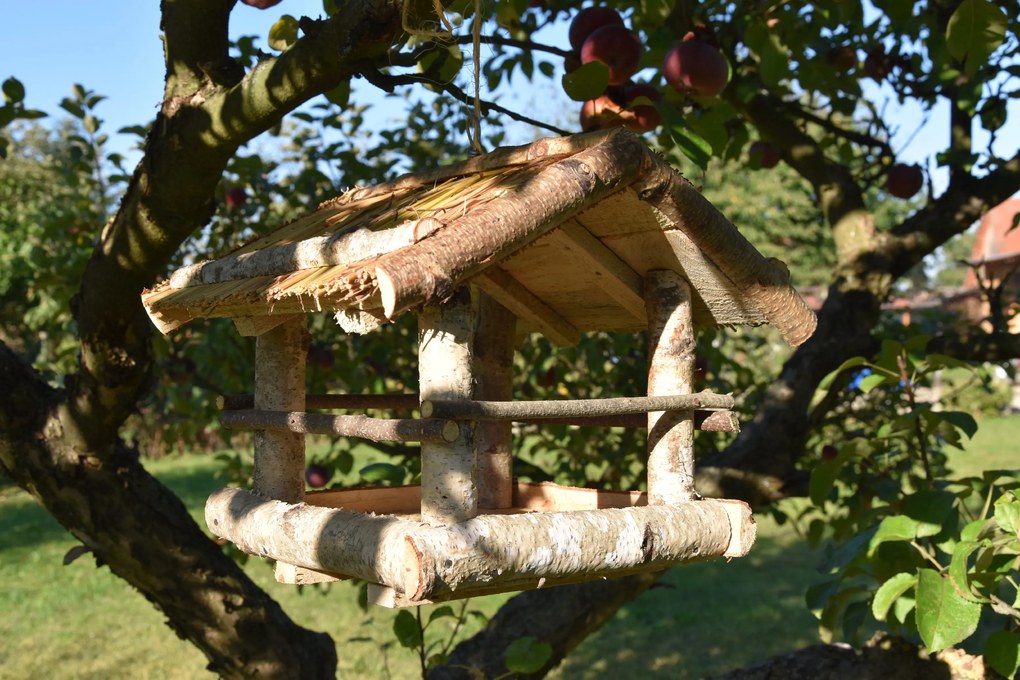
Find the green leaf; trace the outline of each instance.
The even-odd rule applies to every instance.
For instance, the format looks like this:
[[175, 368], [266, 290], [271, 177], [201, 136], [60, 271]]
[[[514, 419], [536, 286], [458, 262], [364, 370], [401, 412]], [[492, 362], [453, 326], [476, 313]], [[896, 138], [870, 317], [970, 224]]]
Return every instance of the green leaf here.
[[1020, 530], [1020, 501], [1016, 500], [1012, 494], [1007, 494], [998, 499], [994, 505], [994, 515], [996, 522], [1001, 530], [1005, 532], [1017, 535]]
[[431, 624], [433, 621], [442, 618], [451, 617], [455, 616], [453, 608], [449, 604], [438, 608], [431, 612], [428, 622]]
[[325, 98], [330, 102], [342, 108], [346, 108], [349, 102], [351, 91], [351, 84], [349, 79], [341, 82], [338, 86], [324, 93]]
[[905, 572], [901, 572], [884, 582], [876, 592], [872, 601], [872, 613], [877, 620], [884, 621], [891, 606], [906, 592], [917, 584], [917, 575]]
[[861, 379], [859, 383], [859, 388], [863, 393], [867, 393], [882, 384], [891, 381], [889, 377], [883, 374], [875, 373]]
[[22, 83], [14, 77], [10, 77], [2, 83], [2, 90], [5, 100], [10, 103], [19, 103], [23, 101], [25, 96], [25, 89]]
[[965, 640], [976, 630], [982, 609], [981, 605], [967, 600], [959, 595], [951, 580], [932, 569], [919, 569], [916, 597], [916, 619], [918, 632], [929, 652], [934, 653]]
[[421, 646], [423, 639], [422, 632], [418, 622], [414, 614], [409, 610], [403, 608], [396, 616], [393, 623], [393, 632], [400, 645], [405, 648], [416, 649]]
[[971, 591], [968, 573], [968, 560], [971, 554], [979, 548], [987, 544], [987, 542], [975, 542], [961, 541], [954, 548], [948, 574], [958, 593], [967, 600], [974, 602], [985, 602], [984, 598], [974, 597]]
[[376, 482], [387, 481], [393, 484], [398, 484], [402, 482], [405, 475], [405, 471], [403, 467], [387, 463], [375, 463], [364, 467], [359, 470], [359, 474], [362, 479], [367, 482]]
[[984, 660], [996, 671], [1006, 678], [1012, 678], [1020, 668], [1020, 639], [1015, 633], [1005, 630], [1000, 630], [991, 634], [986, 643], [984, 653]]
[[656, 108], [662, 117], [666, 128], [675, 144], [683, 154], [702, 169], [705, 169], [712, 156], [712, 149], [710, 144], [688, 126], [685, 118], [677, 109], [665, 102], [656, 102]]
[[562, 86], [566, 94], [573, 100], [581, 102], [595, 99], [604, 93], [609, 83], [609, 70], [607, 66], [600, 62], [593, 61], [583, 65], [572, 72], [564, 75], [561, 80]]
[[867, 364], [867, 359], [859, 356], [857, 357], [853, 357], [845, 361], [836, 369], [823, 378], [819, 385], [819, 389], [825, 389], [831, 384], [836, 377], [846, 370], [852, 368]]
[[809, 494], [812, 502], [817, 506], [823, 506], [845, 462], [842, 456], [838, 456], [834, 459], [822, 461], [816, 464], [812, 470], [809, 485]]
[[505, 661], [507, 669], [510, 673], [530, 674], [535, 673], [543, 667], [552, 655], [552, 646], [546, 642], [539, 642], [535, 637], [527, 636], [514, 640], [507, 648], [505, 654]]
[[270, 29], [267, 41], [270, 48], [275, 50], [282, 51], [286, 50], [297, 41], [298, 25], [297, 19], [290, 15], [283, 15], [280, 19], [276, 21]]
[[555, 72], [555, 66], [550, 62], [544, 61], [540, 61], [538, 64], [539, 71], [548, 78], [552, 78]]
[[759, 68], [762, 79], [765, 83], [774, 89], [778, 88], [782, 80], [790, 75], [789, 58], [788, 51], [776, 34], [769, 31], [764, 22], [754, 22], [745, 33], [745, 41], [748, 47], [759, 60]]
[[94, 116], [89, 114], [82, 119], [83, 128], [90, 134], [94, 134], [98, 131], [100, 123], [98, 119]]
[[885, 542], [894, 541], [909, 541], [915, 539], [917, 527], [917, 522], [911, 518], [904, 515], [895, 515], [884, 518], [880, 523], [876, 532], [871, 539], [868, 550], [868, 557], [872, 556], [879, 545]]
[[946, 43], [951, 55], [956, 59], [965, 62], [965, 71], [969, 74], [974, 74], [979, 68], [987, 63], [989, 57], [1002, 43], [1005, 37], [1007, 18], [1003, 10], [990, 0], [963, 0], [949, 20], [946, 31]]
[[943, 411], [939, 412], [931, 412], [937, 417], [949, 423], [966, 434], [968, 438], [973, 438], [978, 429], [977, 423], [972, 415], [968, 413], [957, 411]]
[[940, 533], [952, 510], [956, 499], [956, 495], [947, 491], [937, 490], [921, 490], [905, 498], [903, 509], [904, 514], [917, 522], [915, 529], [915, 537], [921, 537], [934, 536]]

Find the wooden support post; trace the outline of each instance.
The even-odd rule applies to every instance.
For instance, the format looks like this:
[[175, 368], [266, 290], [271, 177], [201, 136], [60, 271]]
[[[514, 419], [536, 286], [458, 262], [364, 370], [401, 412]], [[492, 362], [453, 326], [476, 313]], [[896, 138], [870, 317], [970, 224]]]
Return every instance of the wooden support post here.
[[[510, 400], [512, 396], [513, 378], [513, 363], [516, 317], [508, 310], [487, 294], [479, 291], [477, 295], [478, 308], [474, 346], [475, 397], [479, 399]], [[511, 508], [513, 497], [512, 472], [512, 441], [511, 422], [490, 420], [476, 423], [474, 435], [478, 459], [478, 502], [481, 509]]]
[[[649, 363], [648, 396], [691, 394], [695, 361], [696, 339], [692, 316], [691, 292], [688, 284], [680, 275], [668, 270], [654, 270], [645, 275], [644, 289], [649, 327]], [[692, 411], [659, 411], [648, 413], [648, 497], [650, 505], [676, 504], [697, 498], [694, 488], [694, 458], [693, 451], [694, 415]]]
[[[473, 399], [475, 385], [474, 356], [476, 317], [470, 289], [464, 286], [442, 305], [426, 305], [419, 317], [419, 391], [422, 399]], [[450, 525], [473, 518], [478, 514], [477, 461], [474, 437], [475, 426], [474, 422], [463, 422], [460, 429], [460, 436], [453, 442], [421, 442], [422, 521], [432, 525]]]
[[[279, 411], [304, 411], [306, 355], [308, 336], [306, 316], [301, 315], [290, 318], [286, 322], [259, 336], [256, 341], [255, 382], [255, 409]], [[262, 496], [291, 503], [301, 502], [304, 495], [305, 435], [300, 433], [262, 430], [255, 432], [253, 490]]]

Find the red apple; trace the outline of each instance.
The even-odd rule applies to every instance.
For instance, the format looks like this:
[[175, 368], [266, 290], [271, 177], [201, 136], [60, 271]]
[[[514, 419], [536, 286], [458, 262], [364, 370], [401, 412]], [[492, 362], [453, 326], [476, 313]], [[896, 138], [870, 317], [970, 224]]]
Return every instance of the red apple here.
[[856, 49], [849, 45], [842, 45], [831, 48], [827, 55], [827, 60], [838, 73], [845, 73], [849, 71], [857, 65], [858, 57]]
[[837, 447], [831, 444], [827, 444], [822, 447], [821, 451], [821, 455], [822, 459], [827, 460], [831, 460], [835, 459], [838, 455], [838, 451]]
[[706, 43], [695, 40], [686, 40], [671, 48], [664, 59], [663, 72], [668, 84], [681, 93], [692, 93], [698, 96], [709, 97], [718, 96], [726, 87], [729, 77], [729, 68], [726, 59], [718, 49]]
[[332, 478], [333, 473], [333, 469], [319, 464], [312, 464], [307, 467], [305, 477], [308, 486], [315, 488], [321, 488], [326, 486]]
[[278, 4], [283, 0], [240, 0], [245, 4], [260, 9], [265, 10]]
[[609, 67], [609, 85], [623, 85], [637, 71], [643, 51], [642, 43], [637, 35], [621, 25], [609, 25], [600, 28], [591, 33], [582, 45], [580, 53], [582, 64], [598, 61]]
[[864, 62], [864, 74], [879, 83], [887, 77], [891, 70], [890, 58], [887, 54], [883, 45], [877, 45], [868, 52]]
[[239, 210], [245, 205], [247, 198], [246, 191], [241, 187], [234, 187], [226, 192], [225, 199], [225, 203], [228, 209], [233, 210]]
[[591, 7], [579, 11], [572, 21], [568, 33], [569, 42], [573, 50], [579, 50], [585, 41], [595, 30], [608, 25], [616, 25], [623, 26], [623, 19], [616, 10], [608, 7]]
[[908, 199], [915, 195], [923, 187], [923, 174], [920, 166], [897, 163], [890, 167], [886, 180], [886, 188], [889, 193], [897, 198]]
[[782, 158], [777, 148], [770, 142], [760, 140], [752, 143], [749, 149], [749, 164], [752, 169], [770, 169], [775, 167]]
[[631, 103], [640, 97], [644, 97], [653, 102], [661, 101], [662, 96], [658, 89], [648, 84], [636, 84], [625, 89], [626, 104], [630, 107], [624, 114], [625, 126], [630, 130], [641, 133], [656, 129], [662, 122], [662, 116], [654, 105], [646, 104], [631, 106]]
[[580, 114], [580, 123], [583, 131], [589, 131], [622, 126], [625, 122], [621, 115], [622, 107], [618, 104], [608, 95], [603, 95], [595, 99], [584, 102]]

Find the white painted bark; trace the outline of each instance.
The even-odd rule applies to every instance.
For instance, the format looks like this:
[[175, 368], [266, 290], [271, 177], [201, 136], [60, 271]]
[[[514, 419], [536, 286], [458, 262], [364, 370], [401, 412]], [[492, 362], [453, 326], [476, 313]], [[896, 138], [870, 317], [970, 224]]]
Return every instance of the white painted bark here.
[[[297, 316], [259, 336], [256, 341], [255, 382], [254, 400], [256, 409], [283, 411], [304, 411], [306, 355], [308, 339], [307, 317]], [[300, 502], [304, 493], [305, 436], [300, 433], [260, 430], [254, 433], [254, 459], [253, 488], [255, 492], [266, 497], [289, 502]]]
[[[472, 399], [475, 391], [474, 344], [476, 324], [476, 308], [472, 301], [471, 290], [465, 287], [444, 304], [426, 306], [419, 317], [419, 391], [422, 399]], [[461, 423], [460, 436], [453, 442], [423, 442], [421, 448], [422, 520], [429, 524], [454, 524], [474, 517], [478, 511], [477, 464], [474, 423]]]
[[754, 541], [755, 525], [748, 506], [738, 501], [701, 500], [674, 506], [652, 506], [565, 512], [483, 515], [453, 526], [423, 526], [419, 522], [307, 505], [270, 501], [238, 489], [224, 489], [213, 493], [206, 505], [206, 522], [214, 534], [233, 542], [244, 551], [313, 570], [358, 577], [396, 590], [408, 604], [458, 598], [478, 594], [663, 569], [677, 563], [718, 556], [737, 557], [747, 553]]
[[[696, 340], [692, 314], [691, 286], [679, 275], [669, 270], [650, 271], [643, 280], [648, 321], [649, 361], [648, 396], [689, 394], [692, 390], [695, 359]], [[648, 413], [648, 449], [647, 478], [649, 503], [653, 505], [682, 503], [694, 499], [694, 413], [690, 410], [654, 411]]]

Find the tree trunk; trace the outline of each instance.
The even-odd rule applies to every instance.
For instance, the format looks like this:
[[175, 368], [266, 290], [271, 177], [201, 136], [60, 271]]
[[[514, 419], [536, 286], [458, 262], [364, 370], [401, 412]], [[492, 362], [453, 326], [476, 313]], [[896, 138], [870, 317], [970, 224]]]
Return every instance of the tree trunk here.
[[18, 484], [29, 491], [94, 555], [98, 566], [108, 566], [166, 614], [168, 624], [176, 634], [193, 642], [209, 658], [209, 670], [225, 677], [333, 678], [337, 654], [332, 640], [327, 635], [306, 630], [293, 623], [275, 601], [253, 584], [239, 566], [196, 525], [179, 499], [142, 468], [136, 452], [117, 442], [99, 451], [86, 451], [70, 444], [65, 433], [76, 425], [61, 403], [62, 394], [48, 386], [5, 345], [0, 344], [0, 382], [10, 388], [0, 391], [0, 464]]

